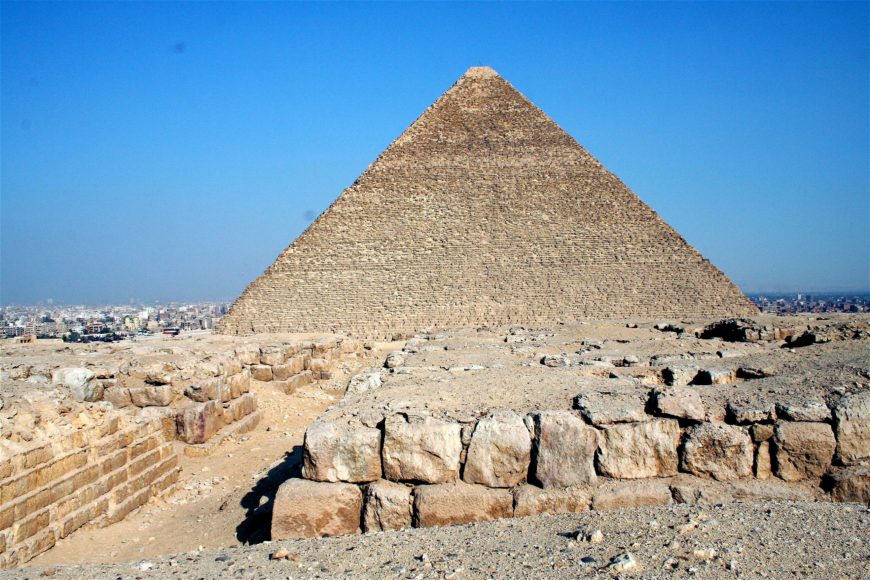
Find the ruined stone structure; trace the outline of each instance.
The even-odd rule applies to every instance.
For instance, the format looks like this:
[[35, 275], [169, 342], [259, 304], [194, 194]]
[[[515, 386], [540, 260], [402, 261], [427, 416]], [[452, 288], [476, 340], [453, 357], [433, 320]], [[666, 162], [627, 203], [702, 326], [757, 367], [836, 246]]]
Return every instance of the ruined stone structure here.
[[758, 311], [735, 286], [577, 142], [489, 67], [471, 68], [415, 122], [245, 291], [220, 323], [219, 332], [230, 334], [340, 330], [365, 333], [514, 323], [550, 323], [564, 319], [747, 315]]

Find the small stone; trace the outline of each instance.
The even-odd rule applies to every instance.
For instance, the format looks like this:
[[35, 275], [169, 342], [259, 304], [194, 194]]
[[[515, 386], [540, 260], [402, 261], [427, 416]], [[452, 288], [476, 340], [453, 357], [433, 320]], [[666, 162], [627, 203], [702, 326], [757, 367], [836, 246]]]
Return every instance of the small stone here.
[[706, 549], [695, 549], [693, 552], [693, 556], [699, 559], [704, 560], [711, 560], [715, 558], [717, 553], [714, 549], [710, 548]]
[[604, 541], [604, 537], [603, 532], [599, 529], [594, 530], [594, 531], [587, 533], [584, 539], [587, 543], [594, 544], [599, 544]]
[[672, 387], [667, 389], [661, 389], [653, 392], [653, 400], [657, 414], [692, 421], [705, 421], [705, 409], [701, 398], [697, 390], [686, 387]]
[[271, 554], [270, 557], [271, 560], [276, 560], [287, 559], [290, 554], [288, 550], [284, 549], [279, 549]]
[[631, 553], [628, 552], [613, 558], [608, 566], [609, 570], [615, 573], [625, 572], [633, 570], [638, 567], [637, 561]]

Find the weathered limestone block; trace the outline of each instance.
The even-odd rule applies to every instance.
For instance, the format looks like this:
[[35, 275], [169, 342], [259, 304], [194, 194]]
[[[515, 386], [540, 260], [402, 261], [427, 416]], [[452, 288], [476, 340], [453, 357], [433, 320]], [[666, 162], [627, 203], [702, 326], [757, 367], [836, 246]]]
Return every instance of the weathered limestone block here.
[[774, 422], [776, 418], [775, 407], [773, 403], [746, 402], [744, 401], [729, 401], [726, 406], [726, 415], [729, 422], [743, 425], [757, 423]]
[[170, 385], [175, 377], [173, 373], [177, 368], [169, 363], [154, 363], [145, 366], [132, 368], [130, 372], [131, 377], [142, 380], [147, 383], [153, 385]]
[[280, 388], [287, 394], [292, 394], [299, 388], [305, 385], [311, 384], [315, 379], [312, 372], [305, 370], [294, 375], [287, 380], [276, 383], [276, 387]]
[[252, 393], [246, 393], [229, 402], [225, 411], [225, 422], [229, 423], [237, 421], [253, 413], [257, 409], [256, 396]]
[[230, 397], [234, 399], [250, 391], [250, 385], [251, 375], [247, 369], [228, 377], [227, 383], [230, 391]]
[[753, 441], [757, 443], [770, 440], [773, 436], [774, 432], [774, 425], [770, 424], [753, 424], [750, 428], [750, 433]]
[[651, 417], [645, 413], [645, 398], [639, 395], [616, 393], [600, 393], [592, 392], [579, 395], [575, 398], [574, 405], [580, 412], [586, 420], [596, 426], [617, 423], [650, 421]]
[[461, 425], [421, 416], [396, 414], [386, 418], [382, 453], [384, 477], [394, 481], [401, 481], [435, 483], [443, 483], [456, 480], [459, 476], [461, 447]]
[[171, 385], [160, 385], [156, 386], [132, 387], [129, 390], [132, 403], [139, 407], [157, 406], [159, 407], [168, 406], [175, 399], [175, 394]]
[[474, 429], [466, 457], [463, 478], [467, 483], [477, 483], [493, 487], [511, 487], [522, 481], [527, 477], [531, 456], [531, 437], [522, 418], [513, 411], [500, 411], [480, 420]]
[[363, 528], [366, 532], [390, 530], [396, 530], [411, 527], [412, 523], [412, 508], [411, 487], [385, 480], [378, 480], [367, 486], [365, 494], [365, 505], [363, 513]]
[[786, 481], [794, 481], [819, 477], [828, 470], [836, 448], [836, 443], [831, 426], [825, 423], [803, 422], [781, 423], [776, 426], [774, 437], [774, 465], [776, 475]]
[[837, 459], [844, 465], [870, 465], [870, 389], [863, 392], [843, 397], [837, 404], [833, 411], [835, 429], [837, 441]]
[[513, 513], [513, 498], [511, 492], [505, 489], [493, 489], [478, 485], [472, 485], [461, 482], [444, 484], [417, 486], [414, 491], [414, 522], [416, 527], [427, 527], [463, 524], [511, 517]]
[[294, 370], [292, 365], [286, 364], [280, 365], [275, 365], [271, 367], [271, 380], [278, 381], [282, 381], [286, 380], [299, 371]]
[[222, 400], [223, 387], [225, 382], [224, 377], [209, 377], [199, 381], [197, 384], [193, 384], [187, 387], [184, 394], [189, 398], [198, 402], [205, 402], [209, 400]]
[[604, 485], [596, 490], [591, 503], [594, 510], [606, 510], [627, 508], [651, 505], [666, 505], [673, 502], [670, 488], [667, 484], [654, 481], [644, 481], [642, 482], [621, 482]]
[[237, 346], [234, 351], [237, 358], [242, 365], [251, 365], [258, 364], [260, 360], [260, 354], [258, 346], [249, 344]]
[[92, 402], [100, 399], [103, 394], [103, 389], [101, 384], [95, 380], [96, 374], [92, 371], [85, 368], [71, 367], [57, 369], [52, 375], [51, 382], [57, 385], [61, 385], [69, 389], [74, 399], [78, 401]]
[[780, 402], [776, 404], [776, 410], [779, 417], [786, 420], [791, 421], [824, 422], [830, 421], [832, 417], [830, 409], [822, 400], [805, 400], [797, 403], [793, 402]]
[[563, 489], [543, 489], [533, 485], [525, 484], [514, 489], [514, 517], [521, 517], [540, 514], [577, 513], [589, 510], [592, 498], [592, 489], [588, 487], [575, 487]]
[[348, 381], [346, 389], [346, 396], [361, 394], [379, 388], [382, 384], [382, 379], [381, 370], [376, 368], [364, 371], [354, 376]]
[[273, 541], [285, 539], [356, 534], [360, 532], [361, 515], [363, 499], [361, 489], [354, 484], [314, 482], [302, 479], [290, 479], [280, 486], [275, 497], [272, 515], [271, 537]]
[[628, 423], [609, 426], [602, 431], [601, 443], [596, 456], [596, 464], [600, 474], [613, 478], [632, 479], [673, 476], [677, 474], [678, 462], [677, 449], [680, 437], [680, 427], [676, 420], [662, 419], [641, 423]]
[[693, 382], [699, 371], [698, 366], [686, 365], [672, 365], [665, 368], [662, 373], [663, 380], [667, 386], [686, 386]]
[[260, 381], [267, 382], [273, 380], [273, 367], [268, 365], [258, 364], [256, 365], [252, 365], [250, 369], [253, 379]]
[[563, 488], [596, 483], [596, 475], [594, 467], [594, 458], [598, 443], [598, 431], [587, 425], [576, 415], [568, 411], [540, 411], [531, 415], [534, 428], [535, 457], [532, 467], [533, 478], [546, 488]]
[[328, 371], [330, 370], [330, 366], [329, 361], [323, 358], [312, 358], [308, 360], [307, 365], [307, 370], [317, 373], [317, 372]]
[[132, 405], [132, 402], [129, 389], [125, 387], [116, 387], [105, 389], [103, 393], [103, 399], [111, 403], [114, 407], [119, 408], [127, 407]]
[[216, 358], [215, 362], [218, 364], [220, 370], [220, 374], [224, 376], [229, 376], [237, 374], [242, 371], [242, 366], [240, 362], [237, 358], [229, 356], [221, 356]]
[[738, 427], [721, 424], [703, 423], [687, 429], [681, 464], [683, 470], [699, 476], [710, 476], [717, 480], [729, 480], [751, 476], [753, 464], [753, 446], [750, 436]]
[[217, 431], [223, 426], [223, 409], [217, 401], [209, 401], [204, 403], [195, 403], [187, 406], [176, 416], [176, 427], [179, 438], [188, 443], [193, 444], [204, 443]]
[[315, 421], [307, 430], [305, 435], [302, 474], [304, 478], [319, 481], [370, 482], [381, 478], [381, 460], [380, 456], [381, 434], [379, 429], [366, 428], [360, 425], [347, 425], [330, 422]]
[[851, 466], [843, 468], [836, 468], [826, 475], [822, 485], [831, 492], [831, 500], [842, 502], [856, 502], [864, 504], [870, 503], [870, 466]]
[[695, 389], [684, 387], [672, 387], [665, 389], [660, 389], [653, 392], [653, 402], [656, 412], [661, 415], [700, 422], [705, 420], [705, 409], [701, 397]]
[[769, 441], [763, 441], [757, 444], [755, 455], [755, 461], [754, 470], [756, 478], [761, 480], [770, 479], [772, 472], [772, 465]]
[[278, 346], [266, 346], [260, 348], [260, 363], [263, 365], [273, 366], [283, 364], [285, 361], [285, 351], [284, 347]]

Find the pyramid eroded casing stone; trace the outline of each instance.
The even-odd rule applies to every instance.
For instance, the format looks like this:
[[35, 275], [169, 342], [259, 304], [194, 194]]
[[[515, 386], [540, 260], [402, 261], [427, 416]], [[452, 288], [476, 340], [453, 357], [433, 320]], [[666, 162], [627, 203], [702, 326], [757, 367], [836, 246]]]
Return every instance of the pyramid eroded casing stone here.
[[501, 411], [480, 420], [475, 427], [468, 450], [463, 475], [465, 482], [482, 484], [490, 487], [509, 488], [526, 479], [528, 472], [531, 455], [531, 440], [529, 432], [522, 418], [513, 411]]
[[290, 479], [280, 486], [275, 497], [272, 516], [271, 537], [272, 541], [285, 539], [356, 534], [360, 532], [362, 504], [362, 492], [358, 486], [346, 483], [329, 483], [310, 481], [302, 479]]
[[461, 428], [457, 423], [447, 422], [424, 416], [395, 414], [385, 418], [384, 443], [382, 449], [384, 477], [394, 481], [422, 482], [427, 483], [443, 483], [453, 481], [459, 477], [460, 457], [462, 449]]
[[513, 513], [513, 497], [509, 490], [488, 488], [480, 485], [472, 485], [460, 482], [446, 484], [417, 486], [414, 491], [414, 519], [416, 527], [426, 527], [456, 525], [511, 517]]
[[306, 430], [304, 443], [302, 476], [307, 479], [330, 482], [366, 482], [378, 480], [381, 476], [381, 460], [380, 456], [381, 430], [360, 426], [317, 421]]
[[752, 473], [754, 450], [750, 436], [739, 428], [729, 425], [721, 424], [703, 423], [687, 429], [682, 458], [682, 470], [700, 476], [710, 476], [717, 480], [729, 480], [750, 477]]
[[594, 458], [598, 443], [598, 432], [592, 427], [586, 425], [580, 417], [570, 411], [541, 411], [533, 414], [535, 455], [532, 470], [535, 479], [545, 488], [562, 488], [594, 484], [596, 480], [594, 465]]
[[601, 474], [612, 478], [632, 479], [673, 476], [677, 474], [678, 462], [677, 448], [679, 443], [680, 429], [677, 420], [664, 419], [640, 423], [627, 423], [608, 426], [602, 430], [601, 444], [596, 456], [596, 463]]

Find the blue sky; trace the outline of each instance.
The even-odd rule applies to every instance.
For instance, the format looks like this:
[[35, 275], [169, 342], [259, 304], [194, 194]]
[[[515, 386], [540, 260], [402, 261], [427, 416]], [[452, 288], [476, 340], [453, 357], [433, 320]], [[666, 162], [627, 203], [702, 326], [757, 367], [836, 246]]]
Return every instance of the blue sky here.
[[870, 290], [870, 175], [868, 171], [868, 3], [860, 3], [274, 3], [2, 3], [2, 252], [0, 302], [105, 302], [234, 299], [370, 162], [471, 65], [491, 65], [586, 147], [745, 291]]

